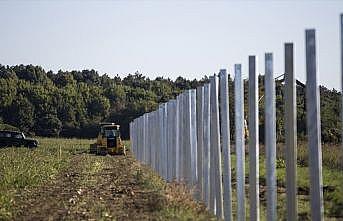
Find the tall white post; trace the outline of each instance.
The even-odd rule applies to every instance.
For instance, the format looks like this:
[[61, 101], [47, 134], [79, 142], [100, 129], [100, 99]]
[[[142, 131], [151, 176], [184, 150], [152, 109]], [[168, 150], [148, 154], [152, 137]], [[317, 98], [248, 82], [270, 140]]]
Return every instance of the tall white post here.
[[192, 184], [192, 158], [191, 153], [192, 145], [192, 141], [191, 134], [192, 136], [191, 119], [191, 90], [187, 90], [185, 95], [185, 109], [184, 107], [185, 113], [185, 135], [184, 133], [186, 141], [185, 146], [185, 170], [186, 174], [185, 179], [187, 184], [190, 185]]
[[242, 76], [241, 71], [241, 64], [235, 64], [234, 68], [235, 70], [235, 78], [234, 82], [235, 86], [235, 136], [236, 158], [237, 156], [236, 163], [236, 178], [237, 182], [236, 186], [237, 192], [237, 221], [245, 221], [245, 150], [244, 127], [244, 88]]
[[176, 177], [177, 156], [177, 150], [178, 146], [177, 142], [178, 136], [177, 130], [178, 120], [177, 108], [177, 104], [176, 100], [172, 100], [171, 103], [171, 111], [170, 113], [171, 125], [172, 130], [170, 135], [169, 133], [168, 136], [171, 136], [172, 140], [171, 141], [171, 146], [170, 155], [171, 164], [170, 177], [171, 181], [175, 179]]
[[177, 119], [175, 115], [176, 100], [172, 100], [167, 103], [167, 122], [168, 126], [167, 129], [168, 157], [167, 177], [167, 181], [172, 181], [173, 179], [173, 175], [175, 168], [175, 157], [174, 159], [175, 153], [175, 143], [176, 133], [174, 132], [175, 128], [175, 124]]
[[320, 96], [318, 82], [317, 66], [316, 55], [316, 46], [315, 29], [306, 30], [306, 67], [307, 79], [306, 88], [307, 110], [307, 125], [308, 137], [309, 159], [310, 181], [310, 193], [311, 215], [311, 219], [315, 221], [324, 220], [323, 196], [323, 192], [322, 185], [323, 187], [322, 176], [322, 160], [321, 137], [320, 108]]
[[169, 125], [168, 126], [167, 119], [167, 114], [168, 116], [167, 109], [167, 103], [164, 103], [163, 106], [163, 144], [162, 148], [163, 152], [162, 158], [163, 156], [163, 177], [166, 181], [167, 179], [168, 162], [168, 151], [167, 134], [167, 129]]
[[296, 117], [296, 91], [294, 71], [293, 47], [293, 43], [286, 43], [285, 46], [285, 134], [286, 156], [286, 174], [287, 216], [287, 220], [290, 221], [297, 220], [297, 198], [296, 200], [297, 192], [297, 178], [296, 180], [297, 172], [296, 173], [297, 168], [296, 166], [297, 160], [297, 141], [296, 134], [297, 136]]
[[158, 144], [156, 154], [157, 154], [158, 164], [158, 169], [157, 167], [158, 174], [162, 176], [162, 168], [163, 164], [161, 155], [162, 151], [163, 141], [163, 110], [162, 105], [160, 105], [158, 111], [158, 129], [159, 127], [158, 134]]
[[151, 163], [151, 167], [152, 167], [154, 171], [156, 171], [155, 154], [156, 139], [156, 111], [153, 111], [151, 114], [151, 128], [150, 126], [151, 134], [151, 149], [150, 153]]
[[209, 190], [210, 188], [209, 195], [209, 210], [215, 213], [215, 202], [216, 196], [215, 185], [216, 187], [215, 178], [215, 172], [214, 170], [215, 166], [215, 162], [214, 145], [213, 145], [215, 137], [213, 136], [214, 132], [213, 126], [212, 107], [213, 105], [212, 92], [214, 85], [213, 80], [214, 82], [214, 77], [210, 75], [209, 79], [210, 83], [210, 98], [209, 102], [210, 108], [210, 141], [209, 150], [210, 156], [209, 154], [210, 159], [210, 163], [209, 180]]
[[214, 156], [210, 158], [214, 161], [213, 167], [214, 177], [215, 203], [216, 214], [218, 218], [223, 218], [223, 211], [222, 176], [222, 169], [220, 149], [220, 138], [219, 117], [218, 94], [218, 76], [214, 76], [210, 78], [211, 88], [211, 126], [211, 153]]
[[185, 160], [186, 162], [185, 156], [185, 152], [186, 150], [185, 146], [186, 141], [185, 132], [186, 132], [185, 128], [185, 108], [186, 94], [187, 93], [183, 92], [180, 97], [180, 139], [180, 181], [185, 182], [185, 169], [186, 165]]
[[276, 171], [276, 123], [275, 100], [275, 82], [273, 72], [273, 53], [266, 53], [265, 56], [265, 145], [266, 161], [266, 165], [267, 197], [267, 221], [277, 221], [277, 200]]
[[[343, 14], [341, 14], [340, 17], [340, 39], [341, 57], [341, 135], [343, 139]], [[343, 141], [342, 143], [342, 149], [343, 147]], [[343, 149], [342, 150], [343, 152]]]
[[222, 148], [223, 162], [223, 179], [224, 183], [223, 190], [224, 195], [223, 199], [224, 217], [224, 221], [228, 221], [232, 220], [232, 201], [231, 178], [231, 169], [230, 146], [230, 132], [229, 109], [229, 96], [228, 92], [229, 88], [228, 81], [228, 76], [225, 69], [220, 71], [220, 93], [221, 127]]
[[182, 119], [182, 111], [181, 113], [182, 103], [181, 95], [182, 94], [178, 95], [176, 100], [177, 104], [176, 103], [177, 109], [177, 117], [178, 115], [177, 122], [177, 140], [176, 159], [176, 179], [179, 183], [181, 181], [182, 167], [182, 160], [181, 156], [182, 148], [182, 138], [183, 140], [182, 127], [183, 124]]
[[249, 56], [249, 93], [248, 91], [249, 99], [249, 187], [250, 209], [250, 219], [255, 221], [259, 220], [259, 142], [258, 105], [258, 83], [257, 64], [255, 56]]
[[149, 132], [145, 129], [147, 129], [147, 114], [145, 114], [142, 116], [143, 126], [142, 124], [143, 140], [143, 163], [146, 164], [147, 164], [147, 137], [148, 139], [147, 132]]
[[197, 189], [196, 187], [197, 193], [197, 199], [202, 200], [204, 199], [203, 177], [203, 148], [204, 150], [203, 143], [203, 123], [204, 115], [203, 117], [204, 107], [204, 102], [203, 104], [204, 96], [204, 87], [200, 85], [197, 89], [196, 106], [197, 112], [196, 110], [197, 132], [197, 176], [198, 174], [197, 181]]
[[204, 105], [203, 110], [204, 108], [203, 121], [203, 145], [204, 149], [203, 154], [203, 178], [204, 196], [204, 200], [208, 208], [210, 208], [210, 146], [210, 94], [210, 84], [205, 84], [204, 87]]
[[191, 92], [190, 106], [191, 116], [190, 114], [191, 120], [191, 125], [190, 123], [191, 129], [191, 137], [190, 135], [191, 141], [191, 184], [193, 187], [197, 184], [196, 180], [197, 182], [197, 132], [196, 111], [196, 91], [197, 90], [193, 89], [189, 91]]

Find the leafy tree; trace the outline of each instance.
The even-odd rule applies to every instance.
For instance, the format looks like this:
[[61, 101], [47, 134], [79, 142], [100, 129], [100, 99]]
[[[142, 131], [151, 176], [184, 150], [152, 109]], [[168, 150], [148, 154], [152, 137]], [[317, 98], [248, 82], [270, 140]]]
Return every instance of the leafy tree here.
[[26, 132], [29, 132], [32, 128], [34, 124], [34, 106], [30, 103], [28, 99], [20, 95], [15, 99], [11, 105], [7, 108], [6, 115], [5, 114], [7, 121], [8, 122], [12, 125], [13, 125]]
[[56, 115], [53, 115], [49, 114], [45, 116], [37, 120], [39, 121], [36, 122], [35, 129], [36, 133], [42, 136], [46, 136], [50, 137], [55, 136], [59, 136], [60, 132], [62, 128], [62, 122], [58, 119]]

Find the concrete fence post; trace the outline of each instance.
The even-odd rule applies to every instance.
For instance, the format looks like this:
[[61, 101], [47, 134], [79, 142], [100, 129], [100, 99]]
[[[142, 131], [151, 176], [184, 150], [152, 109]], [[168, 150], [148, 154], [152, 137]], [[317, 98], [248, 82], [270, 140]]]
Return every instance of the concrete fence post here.
[[144, 159], [144, 118], [143, 114], [140, 118], [140, 127], [139, 125], [140, 133], [140, 147], [141, 145], [140, 152], [140, 162], [142, 163]]
[[139, 157], [140, 157], [139, 154], [139, 144], [140, 146], [139, 141], [140, 135], [139, 124], [139, 120], [141, 119], [137, 118], [136, 123], [136, 131], [137, 135], [136, 133], [137, 139], [136, 138], [137, 142], [136, 144], [137, 146], [137, 151], [136, 149], [137, 153], [136, 156], [137, 154], [137, 159], [140, 160]]
[[276, 171], [276, 122], [275, 99], [275, 83], [273, 71], [273, 53], [266, 53], [265, 56], [265, 143], [266, 165], [266, 171], [267, 193], [267, 221], [277, 221], [277, 200]]
[[175, 138], [175, 149], [173, 153], [173, 155], [175, 162], [175, 167], [173, 173], [173, 179], [176, 179], [174, 180], [179, 181], [179, 171], [180, 161], [179, 157], [180, 147], [180, 138], [179, 129], [180, 125], [179, 114], [179, 97], [177, 97], [177, 98], [174, 103], [175, 103], [175, 122], [174, 126]]
[[205, 203], [209, 209], [210, 207], [210, 146], [211, 148], [210, 139], [210, 84], [205, 84], [204, 87], [204, 104], [203, 111], [204, 109], [203, 118], [203, 170], [203, 178], [204, 198]]
[[191, 112], [191, 90], [187, 90], [186, 92], [185, 101], [185, 109], [184, 107], [185, 115], [185, 133], [184, 133], [186, 141], [184, 148], [185, 148], [185, 170], [186, 174], [185, 179], [186, 183], [190, 186], [192, 185], [192, 158], [191, 154], [192, 144], [192, 140], [191, 135], [192, 137]]
[[222, 144], [223, 166], [223, 192], [224, 196], [223, 197], [224, 219], [226, 221], [232, 220], [232, 201], [231, 178], [231, 169], [230, 146], [230, 132], [229, 109], [229, 96], [228, 92], [229, 88], [228, 81], [228, 76], [225, 69], [222, 69], [219, 74], [220, 80], [220, 97], [221, 131]]
[[152, 113], [151, 111], [150, 126], [149, 124], [150, 128], [149, 128], [151, 131], [151, 139], [150, 146], [151, 144], [150, 151], [150, 164], [152, 169], [155, 170], [155, 166], [154, 155], [153, 155], [155, 150], [155, 146], [154, 148], [155, 142], [155, 111], [153, 111]]
[[148, 155], [147, 157], [148, 151], [148, 147], [147, 142], [148, 144], [147, 138], [148, 140], [148, 133], [147, 135], [148, 131], [147, 128], [148, 128], [147, 126], [148, 116], [149, 115], [145, 114], [143, 116], [143, 138], [144, 144], [143, 142], [144, 149], [143, 147], [144, 154], [143, 152], [144, 157], [143, 160], [144, 164], [148, 165], [148, 159], [147, 161]]
[[133, 127], [134, 133], [133, 137], [134, 135], [134, 148], [135, 156], [138, 160], [137, 151], [137, 117], [134, 121], [134, 125]]
[[236, 186], [237, 196], [237, 221], [245, 221], [245, 150], [244, 127], [244, 89], [242, 76], [241, 71], [241, 64], [235, 64], [234, 68], [235, 72], [235, 78], [234, 82], [235, 86], [235, 134], [236, 159], [237, 157], [236, 164], [236, 178], [237, 182]]
[[163, 147], [162, 145], [163, 153], [163, 177], [166, 181], [167, 179], [167, 175], [169, 161], [168, 163], [168, 147], [169, 149], [168, 142], [168, 136], [167, 131], [169, 124], [168, 126], [167, 117], [168, 114], [167, 109], [167, 103], [164, 103], [163, 106]]
[[181, 153], [182, 149], [182, 136], [183, 138], [182, 129], [182, 125], [183, 125], [181, 112], [182, 102], [181, 98], [181, 94], [179, 95], [178, 95], [176, 100], [177, 104], [177, 117], [178, 115], [177, 122], [178, 120], [177, 127], [177, 138], [178, 136], [177, 143], [177, 147], [176, 152], [177, 150], [176, 157], [176, 162], [177, 160], [176, 167], [176, 181], [180, 182], [181, 181], [182, 165]]
[[210, 75], [209, 79], [210, 83], [210, 92], [209, 90], [210, 96], [209, 102], [210, 110], [210, 134], [209, 139], [210, 137], [209, 154], [210, 161], [209, 180], [209, 208], [214, 214], [215, 212], [215, 201], [216, 197], [215, 186], [215, 170], [214, 172], [215, 164], [215, 160], [214, 147], [213, 142], [214, 144], [214, 138], [213, 134], [214, 134], [213, 130], [212, 105], [213, 107], [212, 100], [212, 87], [214, 87], [214, 77]]
[[204, 102], [203, 104], [204, 98], [204, 88], [203, 86], [199, 86], [198, 88], [197, 86], [196, 99], [196, 108], [197, 136], [197, 185], [196, 189], [197, 193], [197, 199], [200, 200], [204, 200], [203, 176], [203, 148], [204, 150], [203, 143], [203, 131], [204, 123], [203, 125], [204, 115], [203, 116], [204, 108]]
[[218, 76], [214, 76], [210, 79], [211, 85], [211, 101], [210, 99], [211, 105], [211, 156], [212, 154], [211, 161], [213, 159], [214, 163], [212, 165], [214, 166], [213, 171], [214, 179], [215, 201], [215, 208], [217, 217], [223, 219], [223, 205], [222, 182], [222, 171], [220, 143], [220, 138], [219, 117], [218, 94]]
[[307, 110], [307, 127], [308, 137], [309, 159], [310, 183], [310, 193], [311, 215], [311, 219], [315, 221], [324, 220], [323, 196], [323, 192], [322, 185], [323, 187], [322, 176], [322, 159], [321, 136], [320, 109], [320, 96], [318, 84], [317, 64], [316, 57], [316, 46], [315, 29], [306, 30], [305, 45], [306, 43], [306, 73], [307, 79], [306, 88]]
[[181, 123], [180, 124], [179, 132], [180, 136], [180, 154], [180, 180], [181, 182], [185, 182], [185, 144], [186, 140], [185, 133], [185, 99], [185, 92], [183, 92], [180, 96], [180, 122], [183, 122]]
[[175, 157], [174, 159], [175, 153], [175, 142], [176, 136], [175, 129], [176, 119], [177, 121], [175, 114], [175, 100], [172, 100], [167, 103], [167, 126], [168, 124], [167, 130], [168, 152], [167, 150], [168, 157], [167, 176], [167, 181], [172, 181], [175, 168]]
[[158, 171], [159, 174], [162, 178], [163, 172], [163, 160], [162, 158], [163, 152], [162, 148], [163, 146], [164, 139], [163, 134], [164, 136], [163, 129], [163, 125], [164, 121], [163, 120], [163, 116], [164, 112], [162, 104], [161, 103], [159, 110], [159, 138], [158, 155], [159, 166]]
[[248, 93], [249, 97], [249, 150], [249, 188], [250, 210], [250, 220], [256, 221], [259, 220], [259, 144], [258, 111], [258, 85], [257, 60], [255, 56], [249, 56], [249, 89]]
[[191, 184], [193, 189], [197, 183], [197, 175], [198, 177], [197, 170], [197, 122], [196, 115], [197, 111], [196, 106], [196, 91], [197, 90], [193, 89], [191, 90], [190, 91], [191, 95], [190, 104], [190, 109], [191, 125], [190, 123], [191, 129], [191, 137], [190, 135], [191, 141], [191, 153], [190, 151], [191, 157]]
[[286, 43], [285, 46], [285, 125], [286, 165], [286, 182], [287, 220], [297, 220], [297, 198], [296, 200], [297, 192], [297, 178], [296, 180], [297, 172], [297, 165], [296, 167], [297, 159], [297, 140], [296, 136], [297, 132], [296, 123], [296, 91], [294, 71], [293, 44], [294, 43]]
[[141, 161], [141, 149], [142, 151], [141, 142], [142, 141], [141, 134], [141, 117], [139, 117], [137, 121], [137, 136], [138, 134], [137, 138], [138, 136], [137, 143], [137, 152], [138, 160]]
[[[341, 52], [340, 50], [341, 56], [341, 89], [341, 135], [343, 138], [343, 13], [341, 14], [340, 15], [340, 46]], [[342, 152], [343, 150], [343, 141], [342, 143]]]

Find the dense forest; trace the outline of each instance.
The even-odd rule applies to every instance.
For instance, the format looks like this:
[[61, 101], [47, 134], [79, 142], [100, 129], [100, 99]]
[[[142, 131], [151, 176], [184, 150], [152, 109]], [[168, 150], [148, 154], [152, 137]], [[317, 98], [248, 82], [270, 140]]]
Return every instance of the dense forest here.
[[[198, 87], [209, 80], [206, 76], [200, 80], [188, 80], [179, 76], [175, 81], [161, 77], [152, 80], [138, 73], [130, 74], [123, 78], [116, 76], [111, 78], [106, 74], [100, 75], [94, 70], [46, 72], [41, 66], [26, 65], [6, 66], [0, 64], [0, 124], [12, 125], [31, 135], [44, 136], [79, 137], [91, 138], [96, 136], [99, 122], [104, 121], [116, 122], [121, 125], [123, 138], [128, 138], [128, 123], [133, 119], [146, 112], [154, 110], [159, 104], [174, 98], [184, 90]], [[340, 92], [333, 90], [320, 86], [321, 99], [322, 138], [323, 142], [337, 143], [341, 141], [340, 118]], [[306, 139], [306, 119], [305, 86], [300, 83], [297, 87], [297, 123], [299, 139]], [[284, 116], [283, 85], [281, 81], [276, 81], [277, 130], [278, 140], [282, 141], [284, 137]], [[259, 77], [260, 109], [260, 139], [263, 143], [264, 120], [263, 74]], [[229, 77], [230, 97], [230, 118], [231, 128], [234, 134], [233, 89], [233, 80]], [[247, 81], [245, 81], [245, 96], [247, 96]], [[246, 112], [248, 107], [246, 103]]]

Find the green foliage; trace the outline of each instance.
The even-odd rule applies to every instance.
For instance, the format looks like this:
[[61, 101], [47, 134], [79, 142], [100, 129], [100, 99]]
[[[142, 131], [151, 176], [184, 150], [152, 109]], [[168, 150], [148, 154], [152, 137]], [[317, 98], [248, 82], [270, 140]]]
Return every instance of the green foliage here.
[[151, 80], [138, 73], [132, 74], [122, 79], [118, 76], [111, 78], [106, 74], [101, 76], [94, 70], [72, 71], [59, 71], [55, 74], [51, 71], [46, 72], [41, 67], [30, 65], [4, 66], [0, 65], [0, 117], [4, 123], [10, 124], [24, 131], [41, 136], [87, 137], [95, 137], [98, 131], [98, 123], [102, 121], [112, 121], [121, 124], [123, 138], [128, 138], [129, 130], [128, 125], [131, 120], [144, 113], [152, 110], [157, 107], [159, 103], [168, 101], [173, 98], [184, 89], [188, 89], [199, 85], [201, 81], [190, 81], [180, 77], [174, 82], [169, 79], [158, 78]]
[[[26, 132], [42, 136], [85, 137], [95, 137], [98, 129], [98, 123], [102, 121], [112, 121], [121, 124], [122, 136], [127, 139], [129, 135], [128, 123], [135, 118], [158, 107], [159, 104], [174, 98], [184, 90], [198, 87], [209, 80], [206, 76], [200, 80], [188, 80], [179, 76], [175, 81], [158, 77], [153, 80], [146, 77], [139, 73], [130, 74], [122, 79], [118, 76], [111, 78], [106, 74], [101, 76], [94, 70], [70, 71], [47, 72], [39, 66], [28, 65], [6, 66], [0, 65], [0, 117], [4, 123], [10, 124]], [[321, 108], [322, 140], [327, 143], [339, 143], [341, 139], [340, 125], [341, 123], [339, 102], [341, 94], [335, 90], [330, 90], [324, 87], [320, 87], [321, 97]], [[303, 141], [306, 137], [306, 103], [305, 88], [299, 84], [297, 88], [297, 130], [299, 139]], [[284, 142], [284, 87], [281, 81], [276, 81], [276, 122], [278, 142]], [[264, 76], [259, 76], [259, 95], [260, 141], [264, 143]], [[234, 119], [234, 87], [232, 77], [229, 78], [230, 110], [229, 114], [230, 119]], [[244, 80], [245, 116], [247, 116], [248, 108], [248, 80]], [[230, 120], [231, 137], [234, 137], [234, 120]]]

